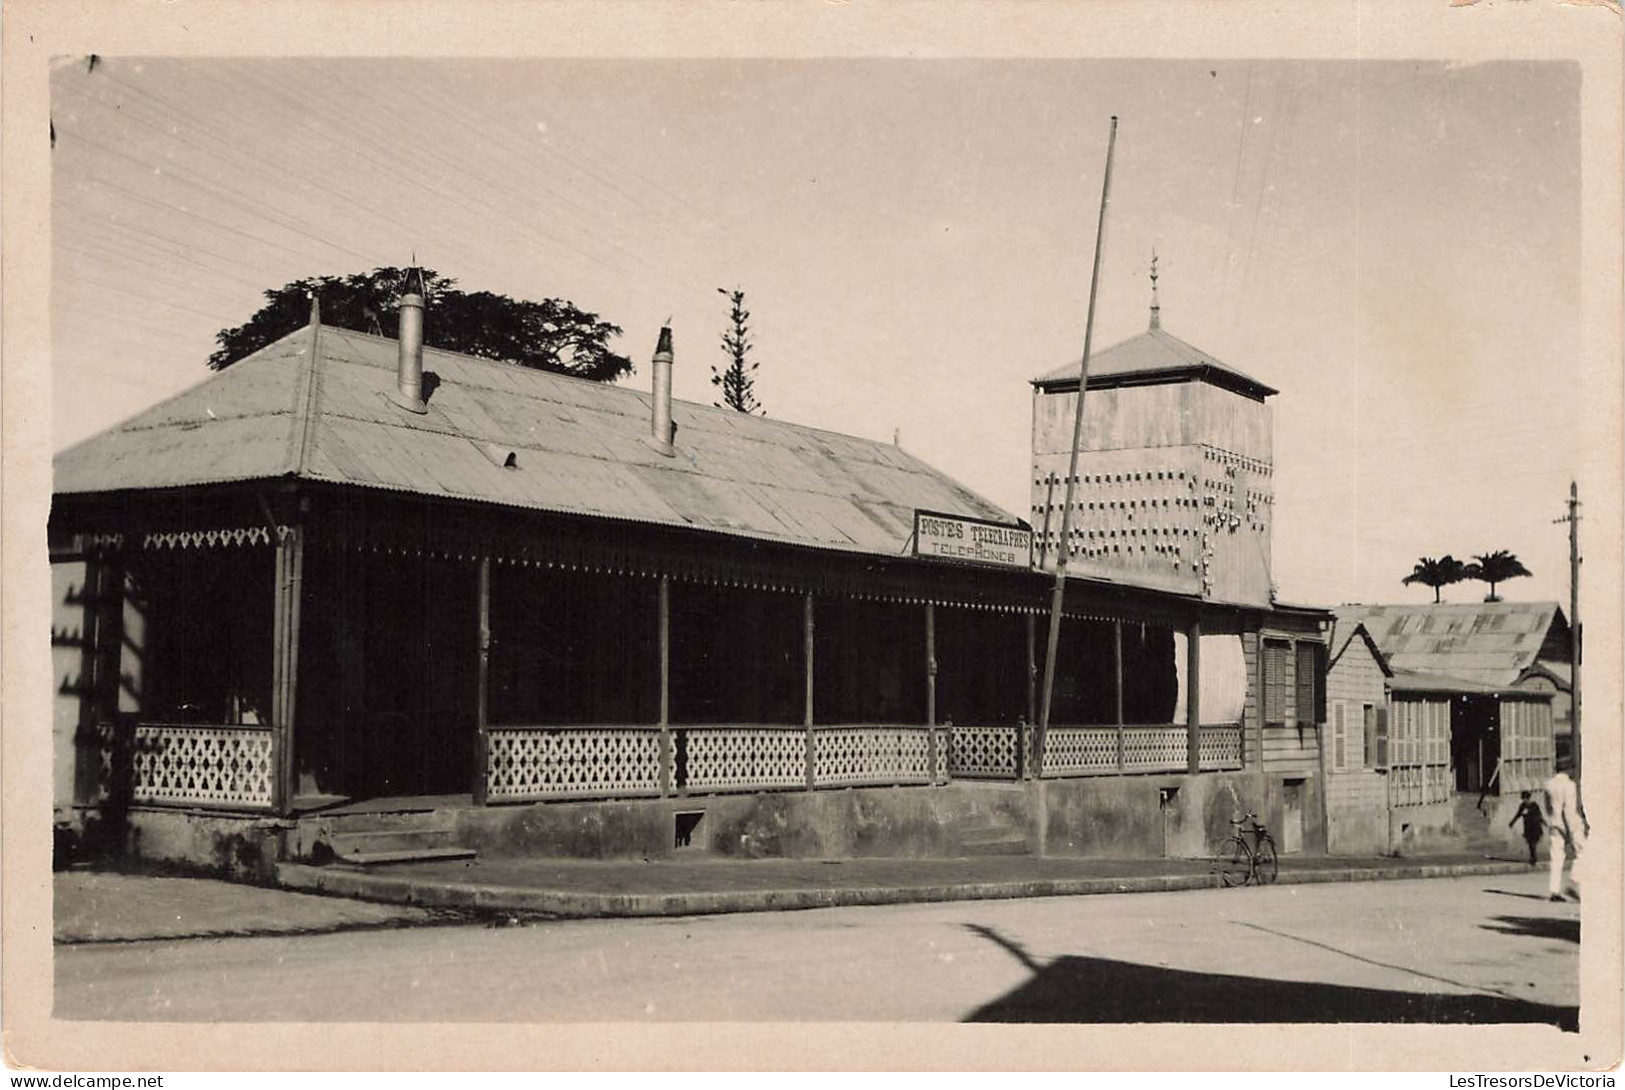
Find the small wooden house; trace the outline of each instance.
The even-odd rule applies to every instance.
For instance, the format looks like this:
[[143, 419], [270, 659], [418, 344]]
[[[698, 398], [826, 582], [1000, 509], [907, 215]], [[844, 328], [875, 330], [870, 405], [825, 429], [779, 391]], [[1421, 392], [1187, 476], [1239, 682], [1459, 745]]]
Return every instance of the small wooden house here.
[[[1517, 839], [1505, 826], [1522, 790], [1535, 790], [1554, 770], [1552, 689], [1529, 684], [1534, 654], [1546, 641], [1552, 618], [1534, 626], [1484, 621], [1468, 607], [1452, 606], [1434, 618], [1410, 613], [1413, 607], [1339, 607], [1327, 683], [1332, 705], [1331, 744], [1327, 756], [1331, 851], [1363, 852], [1381, 844], [1386, 850], [1405, 851], [1427, 846], [1496, 845]], [[1458, 668], [1465, 676], [1399, 666], [1365, 622], [1374, 617], [1402, 663]], [[1485, 603], [1490, 616], [1527, 618], [1536, 611], [1492, 608], [1515, 603]], [[1386, 809], [1386, 836], [1376, 815]]]

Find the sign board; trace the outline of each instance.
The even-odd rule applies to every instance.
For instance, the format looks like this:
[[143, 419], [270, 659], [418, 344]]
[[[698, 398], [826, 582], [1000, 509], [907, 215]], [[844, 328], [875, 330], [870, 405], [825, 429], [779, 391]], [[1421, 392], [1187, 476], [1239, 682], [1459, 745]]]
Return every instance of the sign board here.
[[1032, 531], [1024, 527], [958, 516], [916, 510], [914, 525], [914, 555], [918, 557], [959, 561], [1025, 569], [1031, 567]]

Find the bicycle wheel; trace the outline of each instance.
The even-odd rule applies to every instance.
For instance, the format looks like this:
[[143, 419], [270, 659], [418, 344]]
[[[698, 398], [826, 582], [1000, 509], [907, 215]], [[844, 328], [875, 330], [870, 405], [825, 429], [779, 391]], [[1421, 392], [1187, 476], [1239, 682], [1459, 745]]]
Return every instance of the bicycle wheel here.
[[1217, 861], [1218, 868], [1222, 883], [1227, 887], [1243, 886], [1247, 882], [1252, 870], [1252, 856], [1244, 841], [1239, 836], [1233, 836], [1223, 841]]
[[1261, 885], [1271, 884], [1275, 881], [1278, 869], [1277, 855], [1274, 842], [1268, 834], [1261, 834], [1258, 839], [1257, 849], [1255, 853], [1255, 880]]

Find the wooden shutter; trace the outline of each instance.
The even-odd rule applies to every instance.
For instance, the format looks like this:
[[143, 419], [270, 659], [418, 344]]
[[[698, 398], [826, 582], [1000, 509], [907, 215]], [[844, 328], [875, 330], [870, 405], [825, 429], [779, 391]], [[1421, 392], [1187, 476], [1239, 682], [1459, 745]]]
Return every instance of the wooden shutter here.
[[1346, 733], [1345, 704], [1340, 701], [1333, 704], [1333, 767], [1335, 771], [1342, 772], [1347, 768], [1346, 752]]
[[1295, 674], [1296, 721], [1300, 724], [1321, 723], [1325, 718], [1323, 702], [1316, 698], [1322, 695], [1316, 681], [1319, 643], [1300, 642], [1296, 643]]
[[1389, 717], [1387, 708], [1375, 708], [1376, 761], [1374, 767], [1385, 770], [1389, 765]]
[[1263, 650], [1263, 698], [1264, 722], [1268, 725], [1285, 725], [1285, 700], [1287, 680], [1287, 662], [1288, 644], [1283, 641], [1265, 640]]

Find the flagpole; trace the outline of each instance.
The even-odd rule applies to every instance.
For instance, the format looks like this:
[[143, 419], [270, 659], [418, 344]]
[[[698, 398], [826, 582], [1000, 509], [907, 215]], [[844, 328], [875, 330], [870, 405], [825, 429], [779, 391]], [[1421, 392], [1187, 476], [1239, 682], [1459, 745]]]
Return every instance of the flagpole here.
[[1066, 478], [1061, 531], [1056, 553], [1055, 578], [1050, 613], [1040, 714], [1034, 741], [1034, 774], [1041, 779], [1045, 765], [1045, 752], [1052, 705], [1054, 675], [1059, 641], [1068, 557], [1071, 553], [1070, 532], [1083, 423], [1094, 318], [1118, 120], [1114, 114], [1111, 119], [1087, 311], [1085, 336], [1080, 368], [1080, 376], [1068, 470]]

